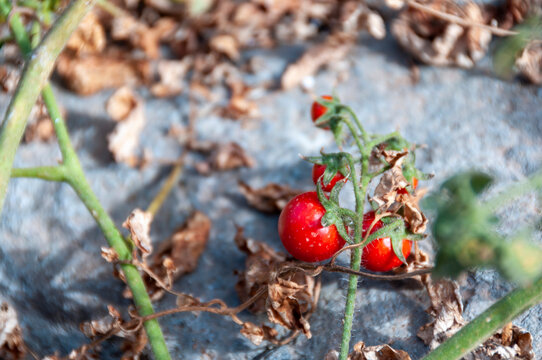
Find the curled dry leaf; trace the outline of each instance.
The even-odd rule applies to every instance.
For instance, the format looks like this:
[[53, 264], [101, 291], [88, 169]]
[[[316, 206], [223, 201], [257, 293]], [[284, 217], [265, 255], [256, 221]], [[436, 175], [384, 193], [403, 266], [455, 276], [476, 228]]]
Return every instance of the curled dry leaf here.
[[174, 60], [159, 60], [156, 65], [156, 70], [159, 80], [158, 82], [152, 85], [150, 90], [153, 95], [159, 97], [168, 97], [177, 95], [181, 93], [183, 89], [183, 80], [189, 69], [189, 62], [185, 60], [178, 61]]
[[434, 281], [429, 277], [422, 278], [428, 293], [431, 305], [427, 312], [435, 319], [420, 328], [417, 334], [431, 349], [434, 349], [440, 344], [457, 332], [465, 323], [462, 315], [463, 309], [462, 299], [457, 282], [444, 279], [436, 281]]
[[91, 12], [83, 19], [66, 44], [66, 49], [70, 50], [78, 56], [83, 56], [89, 54], [101, 53], [105, 48], [107, 44], [105, 32], [103, 27], [99, 20], [99, 19], [95, 12]]
[[515, 64], [522, 76], [523, 76], [531, 82], [538, 85], [542, 85], [542, 41], [533, 41], [528, 44], [516, 60]]
[[294, 189], [293, 189], [286, 185], [282, 185], [274, 183], [270, 183], [262, 188], [256, 189], [243, 182], [239, 182], [239, 188], [249, 204], [260, 211], [271, 213], [280, 212], [291, 199], [303, 191]]
[[129, 87], [123, 87], [115, 92], [106, 104], [106, 108], [111, 117], [118, 122], [114, 130], [108, 137], [108, 146], [113, 155], [116, 162], [123, 162], [131, 166], [135, 166], [139, 160], [135, 154], [139, 143], [139, 136], [145, 125], [144, 107], [143, 102]]
[[249, 339], [252, 343], [256, 345], [260, 345], [264, 341], [268, 341], [276, 339], [278, 332], [274, 329], [265, 325], [258, 326], [250, 322], [245, 322], [240, 332], [244, 336]]
[[221, 109], [220, 114], [225, 117], [237, 120], [240, 119], [254, 119], [260, 117], [260, 112], [257, 103], [249, 99], [249, 93], [251, 88], [245, 84], [242, 80], [237, 77], [230, 75], [227, 84], [231, 92], [231, 96], [227, 106]]
[[153, 217], [151, 213], [143, 211], [139, 209], [134, 209], [126, 220], [122, 225], [130, 231], [132, 240], [136, 246], [142, 253], [144, 256], [150, 254], [152, 251], [152, 242], [149, 235], [150, 231], [150, 227]]
[[212, 143], [202, 152], [210, 152], [208, 161], [196, 164], [196, 170], [202, 174], [208, 175], [213, 171], [224, 171], [231, 170], [242, 167], [253, 167], [255, 164], [255, 160], [247, 154], [243, 148], [238, 144], [234, 142], [228, 142], [230, 143], [220, 144]]
[[366, 30], [376, 39], [383, 39], [386, 34], [385, 24], [381, 16], [374, 11], [370, 10], [364, 2], [360, 1], [346, 1], [341, 9], [341, 21], [344, 32], [355, 34], [361, 29]]
[[[392, 33], [401, 46], [419, 60], [425, 63], [438, 66], [447, 66], [454, 65], [467, 68], [471, 67], [484, 56], [487, 51], [492, 34], [487, 30], [476, 26], [466, 27], [439, 19], [433, 15], [421, 10], [407, 7], [392, 24], [391, 29]], [[486, 24], [483, 7], [472, 2], [462, 4], [449, 0], [431, 0], [423, 5], [443, 13], [458, 16], [472, 23]]]
[[240, 273], [236, 289], [242, 301], [246, 301], [260, 290], [263, 286], [267, 286], [267, 294], [251, 305], [248, 310], [255, 312], [266, 311], [270, 321], [278, 324], [292, 331], [301, 331], [310, 339], [311, 335], [308, 319], [310, 315], [316, 308], [320, 289], [320, 281], [299, 270], [278, 271], [285, 260], [285, 256], [275, 251], [263, 243], [244, 237], [242, 228], [238, 228], [235, 241], [240, 250], [248, 254], [245, 271]]
[[[169, 239], [163, 242], [148, 262], [150, 271], [164, 284], [171, 287], [174, 280], [187, 273], [194, 271], [197, 266], [199, 258], [205, 249], [209, 236], [212, 223], [206, 215], [198, 211], [194, 211], [182, 226], [175, 230]], [[144, 279], [149, 294], [154, 302], [159, 299], [164, 295], [165, 290], [146, 273]]]
[[471, 353], [467, 355], [462, 359], [467, 360], [486, 360], [503, 359], [526, 360], [535, 360], [532, 343], [532, 337], [530, 333], [523, 329], [510, 323], [487, 340], [480, 346]]
[[[385, 344], [381, 345], [366, 347], [364, 342], [359, 342], [354, 345], [353, 351], [348, 355], [348, 360], [412, 360], [406, 351], [400, 350], [396, 350]], [[325, 360], [338, 360], [339, 356], [338, 351], [332, 350], [325, 355]]]
[[225, 34], [217, 35], [211, 38], [209, 42], [209, 45], [212, 50], [218, 53], [224, 54], [228, 57], [233, 60], [237, 60], [240, 56], [238, 45], [236, 38], [231, 35]]
[[[47, 110], [45, 105], [40, 97], [32, 109], [27, 122], [27, 126], [25, 130], [24, 139], [25, 142], [29, 142], [37, 140], [40, 141], [47, 141], [51, 139], [54, 135], [54, 127]], [[61, 112], [64, 113], [64, 109], [61, 109]]]
[[65, 85], [70, 89], [81, 95], [90, 95], [95, 93], [104, 89], [121, 87], [122, 86], [135, 86], [141, 84], [144, 80], [149, 78], [150, 70], [149, 62], [145, 60], [133, 60], [124, 58], [118, 55], [94, 55], [80, 58], [64, 53], [59, 56], [57, 62], [56, 71], [62, 79]]
[[101, 255], [107, 262], [112, 263], [116, 263], [119, 259], [119, 257], [117, 253], [113, 248], [105, 247], [101, 247]]
[[16, 360], [25, 358], [26, 350], [22, 335], [22, 331], [17, 318], [17, 314], [14, 308], [4, 301], [0, 306], [0, 358], [8, 360]]
[[302, 83], [305, 78], [312, 76], [322, 67], [327, 64], [344, 59], [347, 54], [353, 46], [353, 37], [345, 34], [330, 35], [325, 42], [310, 48], [295, 63], [288, 65], [281, 78], [281, 85], [284, 90], [290, 89]]
[[392, 167], [383, 174], [371, 200], [375, 202], [378, 206], [379, 211], [397, 213], [401, 215], [413, 233], [420, 234], [424, 232], [426, 228], [428, 220], [419, 207], [418, 203], [425, 191], [418, 191], [413, 194], [403, 191], [398, 191], [403, 189], [409, 184], [403, 175], [402, 165], [409, 151], [400, 152], [383, 150], [377, 150], [372, 153], [373, 162], [376, 162], [375, 157], [382, 157]]

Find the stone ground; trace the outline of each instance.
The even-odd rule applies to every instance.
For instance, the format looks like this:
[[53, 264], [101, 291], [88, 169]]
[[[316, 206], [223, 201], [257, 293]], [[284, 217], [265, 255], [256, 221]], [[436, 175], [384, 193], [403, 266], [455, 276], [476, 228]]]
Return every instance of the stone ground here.
[[[418, 153], [421, 170], [435, 173], [435, 178], [423, 185], [433, 188], [448, 176], [461, 169], [477, 168], [486, 170], [498, 177], [496, 191], [540, 168], [542, 161], [542, 89], [517, 82], [506, 82], [493, 77], [488, 59], [473, 70], [420, 67], [420, 81], [412, 84], [408, 58], [388, 39], [382, 42], [362, 41], [345, 62], [350, 76], [335, 87], [340, 99], [353, 106], [369, 131], [384, 133], [399, 128], [408, 139], [428, 146]], [[63, 354], [87, 341], [78, 329], [79, 323], [105, 315], [107, 303], [123, 308], [131, 303], [121, 297], [123, 285], [111, 276], [111, 267], [102, 260], [99, 254], [104, 238], [84, 207], [67, 185], [28, 179], [18, 179], [11, 182], [0, 225], [0, 299], [9, 301], [17, 309], [27, 343], [41, 356], [57, 351]], [[166, 238], [195, 208], [204, 212], [214, 221], [209, 243], [196, 271], [178, 280], [174, 288], [204, 299], [221, 298], [233, 307], [239, 303], [234, 288], [235, 270], [243, 268], [245, 257], [234, 246], [235, 223], [245, 227], [246, 234], [281, 249], [276, 229], [277, 217], [259, 213], [248, 206], [237, 189], [237, 180], [243, 179], [254, 186], [262, 186], [269, 182], [278, 182], [305, 189], [311, 189], [310, 166], [299, 159], [298, 154], [316, 154], [321, 147], [334, 148], [330, 134], [313, 127], [307, 115], [311, 97], [299, 89], [262, 93], [258, 100], [263, 119], [243, 124], [212, 115], [202, 116], [196, 125], [199, 139], [239, 142], [257, 161], [257, 167], [202, 177], [189, 165], [153, 225], [152, 235], [155, 242]], [[290, 345], [275, 349], [253, 345], [239, 334], [237, 325], [227, 319], [209, 314], [185, 314], [168, 317], [161, 320], [174, 359], [321, 359], [328, 350], [338, 347], [345, 296], [346, 276], [326, 273], [318, 309], [311, 319], [312, 340], [300, 337]], [[55, 85], [59, 101], [66, 108], [69, 128], [92, 187], [117, 224], [121, 224], [133, 208], [146, 207], [167, 175], [167, 168], [154, 165], [140, 171], [113, 162], [107, 150], [106, 137], [114, 125], [105, 113], [104, 102], [112, 92], [81, 98]], [[428, 304], [424, 292], [412, 282], [389, 283], [362, 279], [359, 287], [352, 342], [363, 340], [369, 345], [388, 343], [418, 359], [429, 350], [416, 336], [417, 329], [429, 320], [424, 310]], [[188, 112], [187, 96], [170, 99], [153, 99], [143, 90], [148, 121], [141, 144], [160, 159], [175, 159], [180, 153], [180, 146], [165, 134], [171, 125], [186, 125]], [[466, 316], [471, 319], [513, 287], [491, 271], [480, 271], [467, 277], [462, 288], [466, 299]], [[54, 164], [60, 157], [56, 143], [34, 143], [21, 145], [16, 158], [16, 166]], [[278, 79], [287, 62], [297, 57], [303, 49], [291, 47], [269, 52], [257, 52], [264, 63], [262, 72], [250, 80]], [[533, 198], [524, 198], [504, 213], [503, 233], [540, 215]], [[531, 331], [537, 353], [542, 355], [542, 308], [538, 306], [519, 317], [515, 323]], [[337, 71], [329, 70], [316, 76], [314, 89], [317, 94], [329, 93], [337, 83]], [[158, 310], [174, 307], [174, 299], [166, 298], [157, 304]], [[114, 350], [107, 348], [102, 358], [113, 359], [119, 356]], [[9, 98], [0, 97], [1, 114], [5, 111]], [[251, 314], [242, 314], [242, 318], [256, 320]]]

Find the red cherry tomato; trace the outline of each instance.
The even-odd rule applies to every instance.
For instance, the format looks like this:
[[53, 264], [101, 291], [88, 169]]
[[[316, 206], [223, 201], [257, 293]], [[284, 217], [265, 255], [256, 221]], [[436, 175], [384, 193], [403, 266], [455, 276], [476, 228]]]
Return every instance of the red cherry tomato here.
[[288, 252], [295, 258], [302, 261], [311, 262], [321, 261], [329, 258], [344, 246], [345, 242], [339, 234], [335, 225], [322, 227], [321, 220], [326, 211], [319, 201], [316, 192], [307, 192], [294, 197], [285, 207], [280, 214], [278, 225], [278, 230], [281, 241]]
[[[413, 190], [417, 190], [416, 189], [418, 185], [418, 179], [415, 177], [413, 177], [412, 180], [412, 186]], [[408, 192], [409, 191], [405, 188], [400, 188], [402, 189], [397, 190], [397, 193], [402, 194], [407, 194]]]
[[[323, 178], [322, 177], [321, 183], [323, 191], [330, 192], [333, 188], [337, 182], [343, 180], [345, 177], [342, 173], [338, 172], [337, 173], [327, 185], [324, 184]], [[318, 180], [324, 173], [327, 166], [326, 165], [318, 164], [314, 164], [312, 171], [312, 178], [315, 185], [316, 185]]]
[[[366, 269], [377, 272], [387, 272], [401, 265], [402, 262], [395, 254], [392, 247], [391, 240], [388, 236], [384, 238], [378, 238], [368, 244], [363, 248], [361, 264]], [[371, 211], [363, 215], [363, 229], [362, 236], [365, 237], [368, 229], [374, 220], [375, 218], [375, 212]], [[412, 241], [404, 239], [402, 243], [402, 252], [405, 258], [407, 258], [411, 251]], [[384, 224], [380, 220], [372, 227], [371, 234], [383, 227]]]
[[[312, 105], [311, 110], [311, 117], [313, 122], [314, 122], [327, 111], [327, 107], [326, 107], [315, 101]], [[334, 98], [333, 97], [329, 95], [325, 95], [320, 98], [327, 100], [331, 100]], [[325, 129], [329, 129], [327, 126]]]

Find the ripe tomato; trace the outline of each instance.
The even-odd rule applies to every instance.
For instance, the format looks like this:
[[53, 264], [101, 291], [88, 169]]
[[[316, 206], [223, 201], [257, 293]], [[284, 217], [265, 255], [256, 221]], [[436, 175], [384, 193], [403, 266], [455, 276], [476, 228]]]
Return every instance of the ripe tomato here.
[[[333, 188], [337, 182], [343, 180], [345, 177], [342, 173], [338, 172], [337, 173], [327, 185], [325, 185], [323, 180], [322, 178], [321, 183], [323, 191], [330, 192]], [[326, 165], [318, 164], [314, 164], [312, 171], [312, 178], [315, 185], [316, 185], [319, 178], [324, 174], [326, 167]]]
[[[311, 110], [311, 117], [313, 122], [314, 122], [327, 111], [327, 107], [326, 107], [315, 101], [312, 105]], [[329, 95], [325, 95], [320, 98], [327, 100], [331, 100], [334, 98], [333, 97]]]
[[[361, 265], [366, 269], [377, 272], [387, 272], [401, 265], [402, 261], [396, 256], [393, 250], [391, 240], [388, 236], [384, 238], [378, 238], [368, 244], [363, 248]], [[362, 236], [365, 237], [368, 229], [374, 220], [375, 218], [375, 211], [371, 211], [364, 214], [363, 223], [363, 229]], [[402, 243], [402, 252], [405, 258], [407, 258], [411, 251], [412, 241], [404, 239]], [[372, 229], [371, 234], [383, 227], [382, 221], [378, 221]]]
[[294, 197], [285, 207], [280, 214], [278, 225], [278, 230], [281, 241], [288, 252], [296, 259], [308, 262], [315, 262], [324, 260], [329, 258], [344, 246], [345, 242], [339, 234], [335, 225], [323, 227], [321, 223], [322, 218], [326, 211], [319, 201], [316, 192], [307, 192]]

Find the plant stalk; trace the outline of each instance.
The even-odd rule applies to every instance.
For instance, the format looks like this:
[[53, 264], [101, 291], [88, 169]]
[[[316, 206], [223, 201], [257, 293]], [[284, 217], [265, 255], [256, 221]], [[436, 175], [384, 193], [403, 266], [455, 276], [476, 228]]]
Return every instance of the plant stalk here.
[[542, 302], [542, 277], [530, 286], [515, 290], [504, 297], [470, 322], [450, 338], [422, 359], [426, 360], [450, 360], [459, 359], [473, 350], [498, 330], [525, 311], [538, 303]]
[[[91, 189], [70, 140], [68, 131], [50, 85], [46, 83], [47, 79], [45, 77], [45, 84], [42, 94], [43, 100], [51, 118], [62, 154], [64, 164], [56, 167], [43, 167], [24, 169], [14, 169], [13, 173], [14, 177], [20, 176], [44, 178], [47, 180], [64, 181], [70, 184], [98, 224], [110, 246], [115, 249], [121, 261], [129, 262], [132, 257], [128, 247], [119, 231]], [[132, 292], [135, 304], [141, 317], [152, 315], [154, 311], [143, 281], [136, 267], [130, 264], [121, 265], [126, 281]], [[161, 329], [157, 320], [153, 319], [145, 321], [144, 326], [151, 346], [156, 359], [161, 360], [169, 360], [170, 356]], [[10, 24], [16, 39], [20, 41], [21, 49], [27, 57], [30, 52], [30, 41], [18, 14], [11, 16]], [[26, 122], [26, 117], [22, 123], [22, 131]], [[2, 137], [7, 132], [2, 127]], [[82, 17], [86, 13], [81, 9]], [[65, 14], [74, 8], [71, 7]], [[15, 123], [20, 126], [22, 122]], [[18, 142], [13, 146], [17, 147]]]
[[[24, 132], [30, 111], [36, 102], [41, 91], [46, 84], [51, 73], [56, 59], [64, 47], [70, 36], [84, 16], [89, 12], [95, 0], [74, 0], [67, 9], [59, 18], [29, 59], [24, 69], [19, 83], [6, 112], [0, 131], [0, 215], [2, 210], [5, 198], [16, 151]], [[14, 37], [21, 36], [22, 27]], [[8, 5], [3, 3], [1, 11]], [[22, 47], [22, 51], [31, 50]]]

